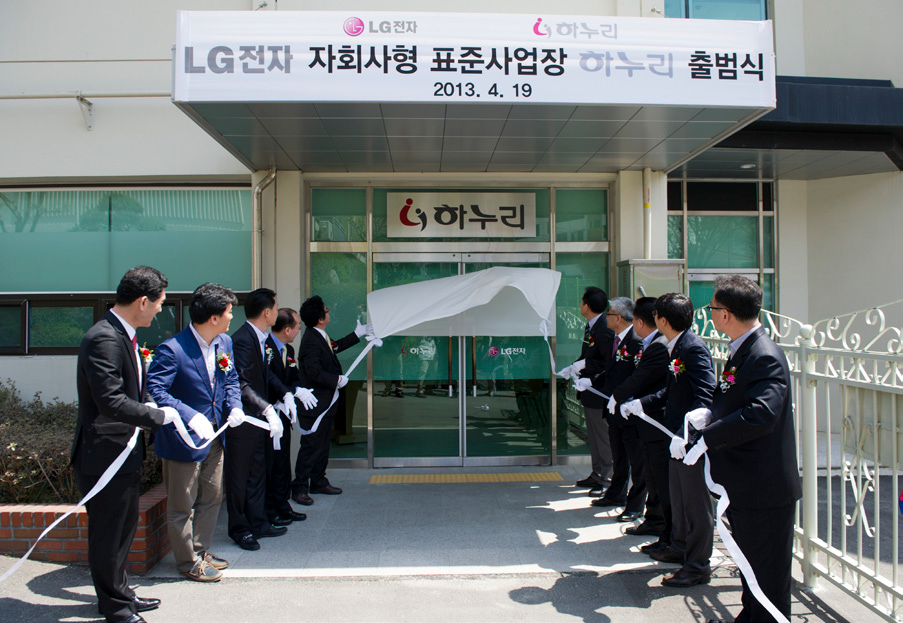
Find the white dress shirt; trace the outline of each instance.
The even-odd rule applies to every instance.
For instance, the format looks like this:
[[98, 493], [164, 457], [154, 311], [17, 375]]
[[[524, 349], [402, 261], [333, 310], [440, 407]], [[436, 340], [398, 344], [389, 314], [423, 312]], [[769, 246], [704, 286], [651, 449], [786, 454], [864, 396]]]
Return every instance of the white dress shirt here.
[[215, 371], [215, 343], [208, 344], [197, 331], [192, 323], [188, 325], [197, 341], [204, 359], [208, 375], [208, 379], [212, 388], [213, 388]]
[[[134, 328], [111, 308], [110, 311], [119, 321], [125, 329], [128, 337], [130, 341], [134, 341], [136, 334], [136, 329]], [[140, 354], [136, 341], [135, 343], [134, 350], [136, 367], [138, 375], [139, 389], [141, 389], [142, 375], [142, 367]]]

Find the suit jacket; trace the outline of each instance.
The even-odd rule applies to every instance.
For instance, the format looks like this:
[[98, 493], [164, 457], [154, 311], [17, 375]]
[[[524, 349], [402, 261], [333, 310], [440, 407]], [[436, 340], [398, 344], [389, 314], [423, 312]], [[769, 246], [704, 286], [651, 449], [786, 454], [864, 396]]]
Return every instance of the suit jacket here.
[[[636, 356], [642, 348], [643, 340], [635, 334], [632, 326], [625, 335], [624, 339], [618, 344], [618, 351], [614, 357], [610, 357], [602, 391], [606, 394], [611, 396], [617, 388], [631, 376], [636, 369], [635, 360]], [[624, 420], [616, 408], [615, 414], [610, 417], [610, 425], [621, 426], [635, 426], [635, 420]]]
[[[667, 349], [667, 339], [662, 333], [657, 333], [646, 348], [638, 351], [639, 361], [634, 358], [636, 366], [632, 374], [622, 383], [613, 390], [612, 394], [620, 405], [634, 398], [656, 393], [666, 387], [668, 379], [668, 366], [670, 359]], [[665, 434], [650, 424], [632, 416], [630, 420], [636, 422], [640, 439], [645, 442], [669, 440]], [[664, 418], [664, 408], [645, 413], [656, 421], [663, 422]], [[619, 412], [616, 416], [621, 417]]]
[[[279, 380], [287, 387], [293, 391], [295, 387], [300, 386], [300, 374], [297, 359], [296, 361], [294, 348], [289, 344], [284, 344], [285, 354], [285, 363], [280, 355], [275, 342], [270, 335], [266, 342], [275, 353], [269, 364], [270, 368]], [[289, 418], [283, 414], [284, 425], [290, 422]], [[300, 403], [296, 401], [299, 409], [303, 409]]]
[[[684, 415], [695, 408], [710, 407], [715, 387], [715, 377], [711, 354], [703, 340], [689, 329], [678, 338], [670, 356], [666, 387], [640, 399], [644, 412], [648, 413], [664, 409], [664, 424], [671, 432], [683, 435]], [[682, 365], [684, 369], [678, 374], [674, 374], [673, 369], [675, 365]]]
[[[227, 355], [232, 363], [225, 373], [217, 362], [212, 386], [198, 341], [189, 327], [158, 346], [148, 372], [148, 390], [157, 405], [173, 407], [180, 415], [195, 445], [199, 445], [203, 442], [187, 424], [198, 413], [203, 414], [216, 430], [223, 425], [232, 409], [242, 407], [240, 386], [234, 362], [232, 340], [226, 335], [218, 335], [212, 343], [218, 363], [221, 354]], [[197, 451], [184, 443], [174, 425], [163, 427], [157, 434], [155, 440], [156, 454], [162, 458], [184, 462], [201, 462], [208, 456], [209, 447]]]
[[[286, 392], [293, 391], [284, 385], [264, 361], [257, 334], [247, 321], [232, 335], [235, 363], [239, 379], [243, 409], [246, 415], [264, 420], [263, 412], [267, 407], [282, 399]], [[229, 436], [252, 437], [262, 434], [267, 434], [265, 430], [249, 424], [244, 424], [228, 431]], [[274, 353], [274, 358], [279, 353]]]
[[740, 508], [770, 508], [788, 505], [802, 497], [796, 451], [789, 369], [785, 354], [765, 333], [764, 328], [760, 327], [748, 336], [723, 369], [727, 372], [733, 371], [735, 383], [724, 390], [719, 382], [712, 404], [712, 422], [703, 431], [710, 459], [712, 478], [724, 486], [731, 500], [731, 505]]
[[[584, 339], [581, 350], [580, 359], [585, 360], [586, 366], [579, 376], [592, 379], [593, 387], [599, 391], [603, 391], [606, 374], [611, 358], [611, 351], [614, 337], [614, 333], [607, 327], [604, 315], [599, 315], [591, 328], [589, 336]], [[580, 400], [584, 407], [599, 409], [607, 407], [607, 400], [589, 391], [578, 392]]]
[[[321, 413], [330, 403], [338, 383], [338, 377], [343, 373], [341, 365], [336, 354], [360, 342], [360, 338], [353, 332], [337, 341], [333, 341], [332, 349], [316, 328], [308, 327], [303, 334], [299, 349], [299, 359], [300, 379], [303, 386], [311, 389], [317, 399], [318, 404], [311, 416]], [[345, 391], [343, 387], [340, 391], [339, 403], [341, 403]]]
[[[162, 426], [164, 415], [162, 411], [145, 405], [147, 399], [145, 363], [142, 359], [140, 379], [134, 348], [124, 327], [112, 312], [107, 312], [104, 318], [87, 331], [80, 345], [77, 367], [78, 418], [71, 454], [71, 464], [83, 475], [101, 475], [126, 446], [136, 426], [152, 433]], [[118, 472], [124, 474], [140, 471], [146, 450], [143, 431], [134, 448]]]

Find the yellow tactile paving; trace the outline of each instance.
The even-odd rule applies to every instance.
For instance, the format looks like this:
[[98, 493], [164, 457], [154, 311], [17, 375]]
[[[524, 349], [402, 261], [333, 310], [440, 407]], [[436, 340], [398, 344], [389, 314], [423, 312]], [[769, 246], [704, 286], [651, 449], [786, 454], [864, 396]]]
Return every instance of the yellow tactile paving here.
[[452, 474], [400, 474], [372, 475], [368, 484], [400, 484], [423, 483], [470, 483], [493, 482], [524, 482], [557, 481], [563, 480], [559, 472], [534, 472], [530, 473], [474, 473]]

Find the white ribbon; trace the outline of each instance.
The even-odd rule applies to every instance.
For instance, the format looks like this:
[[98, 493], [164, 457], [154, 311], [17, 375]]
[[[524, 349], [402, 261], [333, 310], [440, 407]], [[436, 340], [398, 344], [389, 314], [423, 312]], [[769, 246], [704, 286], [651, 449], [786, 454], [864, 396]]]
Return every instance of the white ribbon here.
[[136, 427], [126, 446], [120, 454], [102, 474], [92, 489], [75, 505], [68, 511], [58, 518], [42, 532], [28, 551], [9, 569], [0, 577], [0, 584], [4, 581], [23, 565], [40, 541], [54, 528], [78, 509], [91, 499], [109, 483], [124, 463], [136, 444], [140, 429]]

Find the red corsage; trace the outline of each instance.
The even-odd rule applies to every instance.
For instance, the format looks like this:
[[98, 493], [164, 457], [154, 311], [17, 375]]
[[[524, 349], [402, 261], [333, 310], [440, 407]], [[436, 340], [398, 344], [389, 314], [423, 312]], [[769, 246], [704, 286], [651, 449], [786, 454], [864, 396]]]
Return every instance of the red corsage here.
[[154, 355], [152, 350], [146, 347], [146, 343], [139, 348], [139, 353], [145, 364], [149, 365], [152, 360]]
[[736, 368], [735, 366], [730, 369], [723, 371], [721, 377], [719, 385], [723, 394], [725, 392], [736, 383]]
[[232, 367], [232, 362], [230, 357], [228, 353], [220, 353], [217, 357], [217, 364], [224, 373], [228, 373]]
[[685, 364], [678, 358], [671, 361], [671, 370], [676, 378], [685, 371]]

